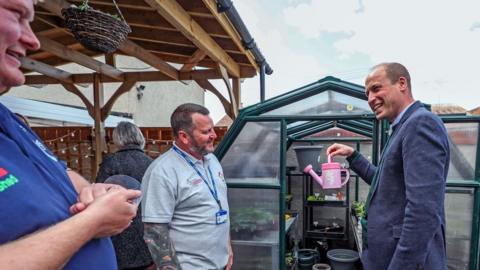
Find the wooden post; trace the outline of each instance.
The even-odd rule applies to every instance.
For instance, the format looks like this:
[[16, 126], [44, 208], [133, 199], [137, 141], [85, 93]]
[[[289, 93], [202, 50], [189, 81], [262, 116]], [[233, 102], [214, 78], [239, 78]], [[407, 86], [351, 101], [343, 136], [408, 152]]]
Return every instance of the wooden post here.
[[241, 85], [240, 78], [232, 78], [233, 94], [234, 97], [236, 102], [236, 114], [238, 117], [238, 112], [241, 107]]
[[93, 91], [94, 103], [94, 116], [95, 144], [95, 163], [92, 172], [92, 183], [96, 177], [100, 163], [102, 162], [103, 152], [106, 148], [105, 135], [105, 129], [104, 122], [102, 119], [101, 110], [104, 104], [104, 94], [103, 85], [100, 79], [100, 74], [95, 72], [94, 77]]

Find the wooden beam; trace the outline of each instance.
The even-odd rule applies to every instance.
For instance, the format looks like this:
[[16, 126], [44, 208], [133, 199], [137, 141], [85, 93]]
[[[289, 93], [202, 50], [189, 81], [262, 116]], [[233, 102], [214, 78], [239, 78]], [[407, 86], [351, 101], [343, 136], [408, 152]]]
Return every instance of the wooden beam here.
[[248, 51], [244, 48], [241, 37], [233, 26], [228, 18], [225, 13], [219, 13], [218, 11], [217, 4], [215, 0], [202, 0], [205, 5], [214, 16], [237, 47], [242, 53], [246, 55], [251, 65], [252, 65], [258, 72], [259, 68], [254, 57], [251, 51]]
[[34, 20], [45, 24], [51, 27], [56, 28], [61, 28], [60, 23], [59, 21], [61, 20], [60, 18], [52, 16], [47, 16], [39, 14], [35, 14]]
[[[142, 1], [134, 0], [122, 0], [117, 3], [120, 8], [134, 9], [135, 11], [140, 10], [152, 10], [152, 7], [151, 7], [147, 5]], [[108, 2], [104, 1], [99, 1], [91, 0], [87, 3], [91, 6], [99, 5], [100, 6], [107, 6], [114, 7], [114, 5], [113, 1]], [[75, 3], [79, 5], [83, 3], [85, 1], [83, 0], [70, 0], [70, 2]]]
[[157, 12], [178, 29], [200, 49], [206, 52], [209, 57], [225, 66], [228, 71], [233, 77], [240, 77], [240, 67], [209, 35], [175, 0], [144, 0], [158, 11]]
[[[46, 51], [37, 51], [27, 55], [29, 57], [35, 60], [42, 60], [53, 56], [55, 55], [51, 53]], [[75, 50], [80, 50], [85, 48], [81, 45], [82, 44], [77, 43], [66, 46], [70, 49]], [[38, 34], [37, 37], [39, 36]]]
[[123, 81], [123, 72], [111, 66], [96, 60], [84, 54], [69, 48], [55, 41], [42, 36], [37, 36], [41, 44], [41, 49], [51, 53], [61, 58], [66, 59], [91, 69], [95, 71], [103, 74], [119, 81]]
[[71, 34], [67, 32], [69, 31], [64, 28], [56, 27], [58, 28], [50, 28], [50, 29], [38, 32], [35, 32], [35, 35], [39, 35], [52, 39], [63, 36], [68, 33], [69, 34]]
[[200, 80], [195, 80], [199, 86], [213, 93], [220, 101], [226, 113], [231, 119], [235, 119], [235, 115], [231, 109], [231, 104], [208, 80], [202, 79], [198, 79]]
[[[140, 72], [125, 72], [124, 74], [125, 80], [133, 80], [146, 82], [155, 81], [173, 81], [175, 80], [158, 71], [144, 71]], [[201, 70], [197, 70], [186, 72], [179, 72], [178, 80], [187, 81], [187, 80], [208, 79], [222, 79], [219, 69], [203, 69]], [[43, 75], [27, 75], [25, 85], [40, 84], [58, 84], [61, 82], [57, 79], [53, 78]], [[73, 83], [78, 84], [93, 83], [93, 79], [91, 73], [84, 73], [80, 74], [72, 74], [71, 79]], [[100, 75], [100, 81], [104, 83], [113, 83], [118, 81], [104, 75]]]
[[235, 99], [235, 95], [233, 94], [233, 90], [229, 80], [228, 74], [225, 68], [221, 65], [219, 65], [219, 69], [222, 76], [222, 79], [226, 85], [230, 100], [232, 114], [236, 117], [238, 115], [237, 106], [238, 108], [237, 103]]
[[180, 71], [189, 71], [193, 69], [200, 61], [206, 57], [206, 53], [203, 51], [199, 49], [186, 61], [188, 62], [181, 67]]
[[23, 68], [40, 73], [64, 83], [68, 83], [73, 84], [72, 75], [71, 73], [56, 68], [38, 61], [31, 59], [27, 57], [22, 57], [20, 60], [22, 64], [22, 68]]
[[68, 8], [70, 5], [70, 3], [64, 0], [45, 0], [41, 1], [38, 1], [37, 5], [50, 12], [58, 16], [63, 18], [61, 11], [64, 8]]
[[78, 88], [74, 85], [70, 83], [66, 83], [62, 82], [62, 86], [68, 91], [78, 96], [82, 101], [86, 107], [87, 111], [92, 118], [94, 118], [94, 108], [92, 104]]
[[131, 41], [127, 39], [120, 45], [119, 49], [128, 55], [133, 56], [148, 64], [153, 67], [158, 69], [162, 73], [175, 80], [178, 80], [178, 71], [173, 67], [158, 57]]
[[241, 107], [241, 83], [239, 78], [232, 78], [233, 94], [237, 103], [236, 112], [237, 110], [237, 117], [238, 115], [239, 110]]
[[123, 82], [120, 86], [114, 93], [103, 107], [102, 106], [101, 113], [101, 121], [105, 121], [109, 114], [113, 106], [116, 101], [121, 95], [130, 91], [137, 81], [132, 79], [127, 79], [127, 80]]
[[93, 169], [93, 176], [98, 172], [99, 165], [101, 164], [103, 157], [103, 152], [106, 148], [105, 131], [104, 122], [101, 117], [101, 110], [103, 106], [104, 102], [104, 94], [103, 85], [100, 79], [100, 74], [95, 72], [94, 77], [94, 82], [93, 86], [94, 90], [93, 94], [94, 98], [94, 119], [95, 125], [94, 123], [95, 130], [94, 128], [95, 136], [95, 163]]
[[105, 63], [111, 66], [116, 67], [116, 60], [115, 53], [106, 53], [104, 57], [105, 57]]

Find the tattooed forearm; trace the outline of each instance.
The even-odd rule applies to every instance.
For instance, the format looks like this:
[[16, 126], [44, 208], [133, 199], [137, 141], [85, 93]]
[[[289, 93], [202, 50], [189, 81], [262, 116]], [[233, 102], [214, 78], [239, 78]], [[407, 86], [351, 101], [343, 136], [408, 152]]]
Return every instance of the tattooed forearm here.
[[174, 249], [172, 245], [169, 237], [168, 224], [145, 223], [144, 228], [144, 239], [148, 247], [154, 261], [157, 266], [159, 270], [181, 270], [181, 268], [176, 257]]

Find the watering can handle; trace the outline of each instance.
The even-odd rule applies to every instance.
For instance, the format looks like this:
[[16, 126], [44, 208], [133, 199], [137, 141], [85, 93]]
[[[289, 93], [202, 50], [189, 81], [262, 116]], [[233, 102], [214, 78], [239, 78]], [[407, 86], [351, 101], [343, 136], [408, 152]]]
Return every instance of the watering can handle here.
[[349, 180], [350, 176], [350, 174], [349, 169], [341, 169], [341, 171], [345, 171], [346, 173], [345, 181], [341, 183], [341, 186], [345, 185]]
[[327, 161], [328, 163], [332, 163], [332, 157], [329, 153], [327, 156]]

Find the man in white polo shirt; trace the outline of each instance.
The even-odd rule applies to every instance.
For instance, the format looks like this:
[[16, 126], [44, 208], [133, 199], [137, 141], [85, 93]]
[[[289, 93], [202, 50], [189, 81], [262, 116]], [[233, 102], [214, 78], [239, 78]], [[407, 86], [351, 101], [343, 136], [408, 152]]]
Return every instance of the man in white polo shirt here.
[[212, 153], [214, 149], [213, 143], [216, 138], [213, 122], [209, 115], [209, 111], [205, 107], [195, 104], [187, 103], [176, 108], [171, 117], [171, 124], [175, 138], [175, 142], [172, 148], [154, 161], [149, 167], [144, 175], [142, 191], [144, 195], [142, 206], [142, 215], [145, 226], [144, 238], [159, 270], [181, 269], [185, 270], [214, 269], [230, 269], [233, 261], [233, 256], [230, 243], [229, 230], [229, 211], [227, 197], [227, 188], [220, 163]]

